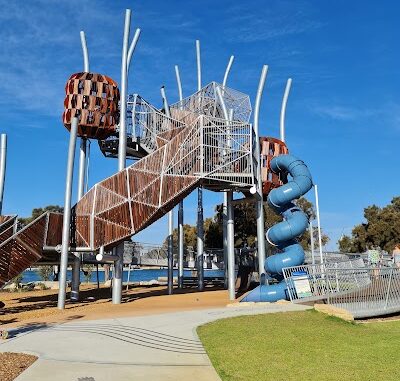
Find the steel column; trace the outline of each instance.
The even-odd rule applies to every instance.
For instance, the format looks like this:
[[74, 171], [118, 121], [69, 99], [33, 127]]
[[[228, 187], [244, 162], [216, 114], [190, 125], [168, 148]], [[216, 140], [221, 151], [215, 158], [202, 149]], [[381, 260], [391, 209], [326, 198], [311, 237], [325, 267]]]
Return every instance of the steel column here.
[[227, 203], [228, 195], [226, 191], [223, 194], [223, 207], [222, 211], [223, 223], [223, 246], [224, 268], [224, 288], [227, 289], [228, 287], [228, 247], [227, 242], [228, 244], [227, 237]]
[[201, 89], [202, 78], [201, 71], [201, 60], [200, 45], [200, 41], [198, 40], [196, 40], [196, 53], [197, 71], [197, 90], [200, 91]]
[[309, 224], [309, 229], [310, 237], [311, 247], [312, 263], [314, 266], [315, 262], [315, 256], [314, 249], [315, 251], [314, 245], [314, 241], [313, 228], [312, 221], [310, 221]]
[[[79, 166], [78, 177], [78, 192], [77, 197], [78, 201], [83, 197], [85, 186], [85, 177], [87, 170], [87, 139], [82, 136], [80, 144]], [[80, 267], [81, 261], [79, 255], [75, 253], [75, 256], [72, 268], [71, 295], [71, 300], [75, 301], [79, 300], [80, 272]], [[84, 66], [84, 72], [90, 72], [88, 51], [87, 46], [86, 39], [84, 31], [80, 31], [80, 36], [83, 56]]]
[[257, 92], [254, 113], [254, 127], [256, 140], [255, 147], [255, 154], [257, 162], [257, 168], [256, 172], [257, 182], [256, 202], [257, 224], [257, 248], [260, 280], [262, 274], [265, 273], [264, 262], [265, 264], [265, 227], [264, 214], [263, 199], [262, 188], [261, 167], [261, 163], [259, 131], [259, 110], [266, 78], [268, 69], [268, 65], [264, 65], [262, 70]]
[[130, 62], [131, 64], [131, 59], [135, 50], [136, 46], [140, 36], [141, 31], [140, 28], [137, 28], [134, 35], [133, 39], [130, 45], [129, 50], [127, 54], [127, 73], [129, 72]]
[[69, 146], [65, 189], [64, 210], [63, 220], [62, 243], [62, 249], [60, 259], [59, 289], [58, 298], [58, 309], [64, 309], [66, 296], [66, 283], [68, 260], [68, 252], [70, 237], [71, 204], [72, 185], [73, 177], [73, 172], [75, 152], [78, 124], [78, 118], [74, 117], [71, 122]]
[[[168, 294], [173, 294], [173, 209], [168, 214], [168, 254], [167, 252], [168, 260]], [[166, 95], [164, 86], [162, 86], [160, 90], [163, 102], [165, 113], [167, 117], [171, 117], [170, 113], [169, 104]]]
[[125, 15], [124, 33], [123, 40], [122, 58], [121, 65], [121, 75], [120, 114], [119, 138], [118, 157], [118, 170], [120, 171], [124, 169], [126, 165], [126, 117], [127, 107], [126, 103], [127, 97], [127, 64], [128, 48], [128, 44], [130, 29], [131, 10], [127, 9]]
[[229, 300], [235, 300], [235, 264], [234, 241], [234, 215], [233, 202], [232, 204], [233, 198], [233, 191], [228, 191], [227, 194], [227, 245], [228, 249], [227, 253], [228, 259], [228, 280]]
[[227, 81], [230, 71], [232, 64], [233, 64], [234, 56], [232, 55], [229, 60], [226, 70], [224, 75], [222, 84], [224, 88], [226, 85]]
[[173, 292], [173, 211], [171, 210], [168, 214], [168, 283], [168, 293], [170, 296]]
[[7, 142], [7, 135], [5, 134], [1, 134], [0, 151], [0, 215], [2, 214], [2, 210], [4, 193], [5, 175], [6, 171], [6, 164]]
[[178, 260], [178, 286], [179, 288], [183, 288], [184, 271], [184, 226], [183, 228], [184, 218], [183, 204], [182, 200], [179, 204], [178, 215], [178, 251], [179, 255]]
[[[121, 65], [121, 69], [120, 116], [119, 135], [118, 158], [118, 170], [121, 171], [126, 167], [126, 156], [127, 138], [126, 134], [127, 92], [127, 84], [128, 80], [127, 76], [128, 72], [127, 68], [128, 60], [128, 46], [130, 30], [131, 10], [126, 8], [125, 16], [123, 42]], [[123, 260], [124, 245], [122, 242], [116, 249], [116, 253], [119, 257], [118, 261], [115, 262], [112, 292], [112, 304], [121, 304], [122, 295]]]
[[286, 107], [289, 94], [291, 87], [292, 80], [290, 77], [287, 81], [281, 107], [280, 120], [280, 140], [284, 142], [285, 142], [285, 125]]
[[[203, 192], [202, 187], [198, 187], [198, 204], [197, 227], [197, 259], [196, 257], [198, 276], [198, 288], [201, 292], [204, 288], [204, 229], [203, 206]], [[197, 73], [197, 90], [200, 91], [202, 86], [201, 65], [200, 40], [196, 40], [196, 51]], [[201, 162], [203, 163], [205, 157], [201, 157]], [[201, 151], [203, 146], [203, 141], [201, 141]], [[203, 129], [203, 122], [201, 126], [201, 132]]]
[[318, 227], [318, 234], [319, 248], [320, 258], [321, 264], [323, 264], [323, 260], [322, 241], [322, 237], [320, 219], [319, 201], [318, 190], [318, 186], [316, 185], [314, 185], [315, 194], [316, 210], [317, 219]]
[[[183, 200], [179, 202], [178, 217], [178, 287], [183, 289], [184, 271], [184, 217]], [[177, 83], [179, 97], [179, 101], [183, 101], [183, 94], [182, 87], [179, 70], [179, 66], [175, 65], [175, 71]]]
[[204, 291], [204, 229], [203, 210], [202, 193], [202, 189], [200, 186], [198, 189], [198, 201], [197, 224], [197, 261], [198, 283], [198, 287], [199, 291]]

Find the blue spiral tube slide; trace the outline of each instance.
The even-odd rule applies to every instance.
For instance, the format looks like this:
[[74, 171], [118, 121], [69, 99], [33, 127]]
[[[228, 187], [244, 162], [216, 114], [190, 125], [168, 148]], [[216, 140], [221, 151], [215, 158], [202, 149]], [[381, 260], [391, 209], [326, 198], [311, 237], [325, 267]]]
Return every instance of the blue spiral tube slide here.
[[[267, 258], [265, 262], [265, 270], [273, 277], [282, 279], [283, 268], [301, 265], [304, 261], [304, 252], [301, 246], [297, 241], [296, 238], [305, 232], [308, 226], [308, 216], [292, 202], [308, 192], [313, 186], [312, 178], [309, 170], [302, 160], [300, 160], [290, 155], [281, 155], [272, 159], [270, 166], [274, 173], [283, 175], [288, 174], [293, 178], [285, 184], [273, 190], [269, 193], [267, 201], [270, 207], [278, 214], [283, 215], [283, 221], [273, 226], [267, 231], [266, 236], [269, 243], [278, 248], [281, 252], [272, 256]], [[283, 299], [288, 299], [286, 282], [283, 281], [270, 285], [262, 284], [247, 294], [241, 301], [244, 302], [273, 302]]]

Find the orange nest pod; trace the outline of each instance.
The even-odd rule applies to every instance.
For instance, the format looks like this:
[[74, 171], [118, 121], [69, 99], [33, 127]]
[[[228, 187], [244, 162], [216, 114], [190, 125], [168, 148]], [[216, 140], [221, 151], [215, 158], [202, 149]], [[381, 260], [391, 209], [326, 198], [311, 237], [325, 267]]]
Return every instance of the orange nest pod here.
[[270, 168], [270, 163], [273, 158], [280, 155], [284, 154], [288, 154], [288, 149], [285, 143], [278, 139], [270, 137], [260, 137], [261, 155], [261, 173], [263, 189], [263, 196], [266, 197], [272, 189], [278, 187], [287, 182], [287, 179], [280, 176], [272, 172]]
[[78, 136], [102, 140], [114, 134], [116, 130], [116, 125], [119, 120], [118, 104], [120, 97], [117, 83], [109, 77], [100, 74], [85, 72], [72, 74], [66, 84], [65, 89], [66, 94], [64, 102], [63, 122], [66, 128], [70, 131], [72, 118], [77, 117], [79, 121], [78, 124]]

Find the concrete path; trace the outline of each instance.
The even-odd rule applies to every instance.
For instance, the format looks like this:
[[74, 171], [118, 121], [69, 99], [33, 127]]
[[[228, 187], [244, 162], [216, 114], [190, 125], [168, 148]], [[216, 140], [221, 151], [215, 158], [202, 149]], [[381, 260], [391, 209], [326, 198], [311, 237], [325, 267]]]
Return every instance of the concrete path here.
[[0, 343], [0, 352], [23, 352], [35, 354], [40, 358], [31, 367], [18, 377], [16, 381], [108, 381], [143, 380], [150, 381], [164, 380], [216, 381], [220, 379], [212, 366], [196, 333], [196, 326], [221, 318], [243, 315], [303, 310], [310, 307], [288, 304], [268, 304], [261, 306], [231, 307], [125, 318], [66, 323], [52, 326], [34, 326], [24, 329], [11, 331], [9, 340]]

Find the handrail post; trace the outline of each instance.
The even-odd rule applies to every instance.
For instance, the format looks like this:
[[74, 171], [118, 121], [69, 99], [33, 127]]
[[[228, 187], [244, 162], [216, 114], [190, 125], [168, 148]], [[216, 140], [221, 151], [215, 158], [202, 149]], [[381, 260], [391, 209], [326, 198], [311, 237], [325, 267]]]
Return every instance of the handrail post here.
[[386, 296], [385, 302], [385, 306], [384, 308], [386, 311], [388, 303], [389, 299], [390, 290], [392, 281], [393, 274], [393, 270], [394, 270], [392, 267], [391, 269], [388, 285]]

